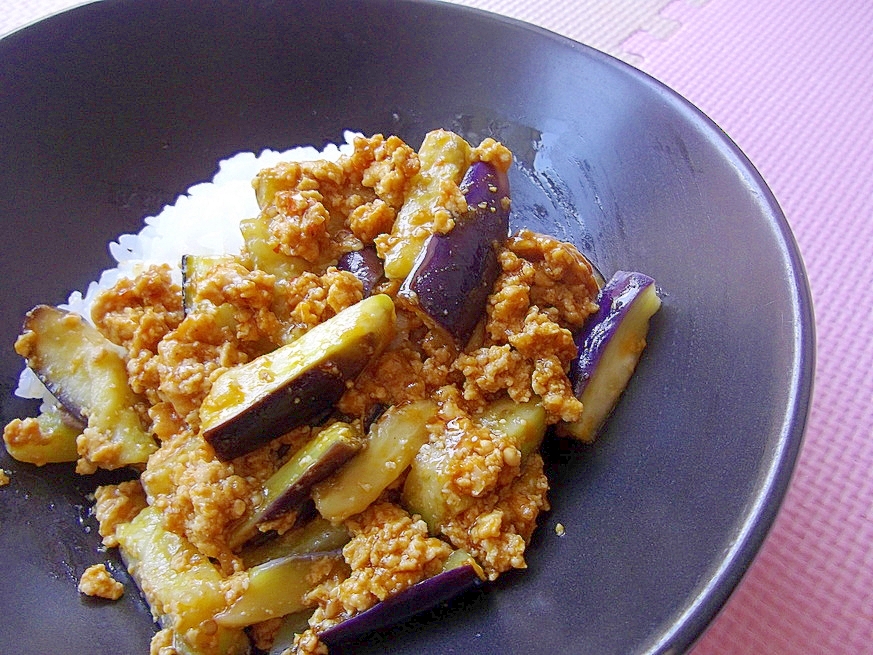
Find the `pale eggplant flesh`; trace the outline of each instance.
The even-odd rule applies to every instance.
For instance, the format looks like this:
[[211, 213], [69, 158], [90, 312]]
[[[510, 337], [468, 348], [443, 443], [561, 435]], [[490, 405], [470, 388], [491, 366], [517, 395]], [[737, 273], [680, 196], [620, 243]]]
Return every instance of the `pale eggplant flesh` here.
[[404, 202], [397, 213], [391, 231], [391, 243], [383, 253], [385, 276], [391, 280], [403, 280], [408, 276], [426, 240], [435, 230], [437, 221], [451, 214], [444, 206], [445, 185], [460, 184], [471, 163], [473, 153], [471, 145], [460, 136], [448, 130], [436, 129], [427, 133], [418, 151], [420, 171], [409, 180]]
[[481, 161], [471, 164], [460, 185], [468, 206], [467, 213], [455, 217], [454, 227], [446, 234], [436, 233], [427, 238], [398, 294], [430, 324], [445, 331], [460, 345], [465, 344], [482, 318], [487, 300], [500, 271], [496, 249], [508, 238], [510, 197], [508, 175], [490, 163]]
[[575, 338], [579, 354], [572, 364], [569, 374], [576, 397], [583, 402], [583, 414], [579, 420], [559, 425], [558, 432], [586, 442], [593, 442], [598, 431], [614, 408], [627, 385], [645, 348], [650, 319], [661, 306], [654, 279], [639, 272], [617, 271], [600, 291], [597, 300], [599, 309], [587, 321]]
[[325, 570], [325, 564], [332, 565], [340, 569], [344, 567], [341, 550], [329, 552], [308, 553], [283, 557], [257, 565], [247, 570], [248, 584], [242, 593], [230, 607], [215, 615], [214, 620], [218, 626], [226, 628], [242, 628], [253, 624], [306, 610], [305, 595], [319, 583], [321, 578], [327, 578], [331, 569]]
[[[161, 627], [174, 630], [179, 653], [198, 653], [196, 649], [186, 643], [184, 636], [191, 630], [214, 618], [216, 614], [226, 608], [225, 577], [210, 559], [202, 555], [190, 541], [164, 526], [162, 512], [153, 506], [148, 506], [140, 511], [131, 521], [120, 523], [116, 529], [121, 557], [129, 573], [146, 599]], [[217, 636], [219, 642], [225, 642], [221, 652], [231, 655], [239, 655], [250, 652], [248, 640], [241, 629], [218, 626]], [[178, 562], [185, 562], [185, 566], [179, 566]]]
[[16, 460], [40, 466], [51, 463], [74, 462], [78, 459], [77, 438], [87, 426], [70, 414], [63, 406], [52, 403], [45, 403], [36, 418], [22, 420], [14, 419], [3, 429], [3, 437], [7, 452]]
[[297, 555], [316, 552], [327, 552], [342, 549], [352, 536], [343, 524], [335, 524], [320, 517], [316, 516], [310, 520], [288, 530], [281, 534], [264, 534], [264, 540], [259, 543], [251, 543], [245, 546], [240, 552], [244, 565], [248, 569], [268, 561], [291, 555]]
[[350, 381], [355, 379], [369, 362], [387, 346], [394, 334], [395, 314], [393, 301], [387, 295], [379, 294], [362, 300], [313, 328], [294, 341], [247, 363], [230, 369], [216, 379], [200, 410], [202, 436], [213, 448], [220, 459], [229, 460], [248, 453], [299, 426], [316, 424], [328, 417]]
[[256, 535], [260, 524], [274, 520], [290, 511], [298, 508], [308, 498], [312, 486], [328, 477], [359, 451], [363, 444], [363, 438], [352, 425], [342, 422], [336, 422], [321, 430], [263, 483], [263, 496], [258, 505], [249, 516], [232, 530], [229, 541], [232, 548], [238, 547]]
[[[450, 468], [450, 451], [444, 443], [429, 443], [420, 448], [412, 462], [401, 492], [401, 504], [412, 514], [417, 514], [427, 523], [430, 534], [438, 535], [444, 522], [459, 511], [459, 504], [466, 506], [474, 500], [471, 496], [462, 501], [459, 497], [451, 498], [447, 491], [451, 483], [452, 475]], [[545, 435], [547, 427], [545, 412], [538, 397], [526, 403], [517, 403], [508, 397], [503, 397], [488, 404], [482, 413], [475, 417], [475, 423], [507, 438], [525, 458], [538, 449]]]
[[428, 424], [437, 414], [437, 404], [431, 400], [420, 400], [390, 407], [371, 427], [363, 450], [330, 477], [312, 487], [311, 494], [320, 515], [333, 522], [338, 523], [364, 510], [387, 488], [404, 473], [428, 438]]
[[79, 455], [99, 467], [108, 469], [145, 463], [157, 446], [152, 436], [145, 428], [135, 408], [142, 401], [130, 388], [123, 351], [77, 314], [51, 306], [39, 305], [26, 314], [22, 335], [16, 341], [15, 348], [52, 394], [75, 420], [87, 426], [78, 446]]

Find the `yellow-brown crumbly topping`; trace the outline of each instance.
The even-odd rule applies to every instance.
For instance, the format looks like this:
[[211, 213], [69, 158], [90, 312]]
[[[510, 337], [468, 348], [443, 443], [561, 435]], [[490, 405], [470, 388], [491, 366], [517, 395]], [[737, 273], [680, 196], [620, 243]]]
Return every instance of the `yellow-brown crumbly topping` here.
[[0, 469], [0, 487], [10, 484], [10, 477], [7, 471]]
[[78, 588], [79, 592], [88, 596], [104, 598], [110, 600], [116, 600], [123, 595], [124, 588], [123, 584], [114, 579], [106, 568], [104, 564], [100, 563], [91, 566], [86, 569], [82, 575], [78, 584]]
[[[37, 419], [33, 417], [28, 417], [23, 419], [16, 418], [11, 421], [4, 427], [3, 434], [3, 439], [6, 444], [11, 447], [30, 445], [41, 446], [51, 443], [51, 435], [44, 433]], [[44, 465], [47, 461], [39, 460], [30, 462], [38, 466]]]
[[150, 644], [150, 655], [178, 655], [178, 653], [173, 645], [174, 639], [174, 632], [170, 629], [160, 629], [152, 638]]
[[108, 431], [89, 426], [75, 439], [79, 458], [76, 463], [76, 473], [83, 475], [88, 475], [97, 471], [101, 466], [105, 468], [117, 468], [124, 445], [119, 441], [112, 439], [112, 435]]
[[479, 161], [488, 162], [504, 173], [508, 172], [512, 162], [512, 153], [506, 146], [490, 137], [486, 137], [477, 147], [473, 149], [473, 161]]
[[144, 395], [153, 404], [159, 401], [154, 391], [157, 386], [153, 369], [148, 363], [156, 354], [158, 344], [166, 335], [177, 327], [183, 318], [181, 290], [172, 280], [169, 265], [150, 267], [134, 279], [122, 278], [110, 289], [98, 294], [92, 307], [91, 317], [99, 331], [112, 342], [125, 348], [128, 352], [127, 365], [131, 388], [135, 393]]
[[274, 311], [274, 298], [276, 291], [277, 280], [275, 276], [260, 270], [249, 270], [238, 260], [229, 260], [214, 265], [202, 278], [195, 278], [190, 291], [198, 302], [188, 313], [203, 311], [202, 303], [208, 303], [209, 310], [218, 311], [227, 306], [227, 314], [232, 317], [227, 326], [233, 329], [235, 339], [241, 348], [253, 356], [261, 353], [264, 343], [280, 344], [282, 329], [281, 321]]
[[250, 627], [248, 631], [254, 646], [260, 650], [266, 652], [270, 650], [274, 644], [277, 633], [283, 625], [283, 617], [278, 617], [255, 624]]
[[331, 267], [321, 276], [306, 272], [285, 283], [281, 289], [277, 301], [284, 305], [287, 318], [283, 341], [290, 342], [315, 326], [331, 318], [344, 309], [353, 305], [363, 298], [362, 283], [351, 273]]
[[549, 509], [547, 497], [548, 481], [543, 471], [543, 461], [539, 453], [534, 453], [523, 462], [518, 477], [513, 478], [507, 485], [499, 486], [489, 493], [472, 501], [467, 509], [450, 519], [441, 526], [441, 531], [456, 548], [465, 550], [477, 560], [490, 579], [496, 579], [500, 573], [515, 568], [525, 568], [524, 551], [535, 527], [538, 514]]
[[197, 435], [184, 433], [164, 441], [160, 449], [150, 458], [148, 468], [140, 477], [150, 505], [160, 508], [165, 528], [185, 537], [203, 554], [218, 561], [225, 573], [238, 571], [242, 564], [227, 544], [227, 531], [230, 525], [251, 509], [253, 497], [260, 488], [254, 479], [244, 477], [236, 473], [233, 464], [219, 461], [209, 445]]
[[542, 471], [542, 460], [537, 453], [523, 459], [520, 451], [506, 436], [487, 429], [473, 422], [462, 406], [463, 401], [456, 388], [447, 387], [439, 390], [441, 429], [432, 430], [430, 441], [421, 448], [421, 455], [427, 460], [445, 460], [449, 478], [442, 494], [450, 513], [438, 526], [441, 534], [457, 549], [464, 550], [475, 557], [489, 578], [494, 580], [501, 573], [512, 568], [524, 568], [524, 550], [535, 526], [538, 513], [549, 508], [547, 499], [548, 481]]
[[394, 210], [402, 204], [408, 180], [419, 171], [418, 154], [398, 138], [377, 136], [368, 138], [355, 138], [354, 153], [336, 162], [321, 161], [284, 163], [262, 171], [254, 182], [262, 209], [258, 220], [268, 225], [268, 247], [290, 258], [300, 258], [316, 269], [323, 269], [343, 252], [358, 248], [361, 244], [371, 242], [378, 233], [390, 228]]
[[105, 546], [114, 547], [118, 546], [118, 541], [115, 535], [115, 529], [120, 524], [130, 522], [147, 504], [146, 497], [139, 480], [132, 480], [113, 485], [107, 485], [99, 486], [95, 491], [95, 497], [94, 514], [99, 523], [99, 533]]
[[182, 307], [180, 287], [172, 282], [170, 267], [166, 264], [149, 267], [134, 278], [122, 278], [113, 286], [111, 291], [98, 294], [92, 307], [91, 317], [96, 327], [112, 342], [128, 349], [131, 359], [141, 349], [154, 350], [157, 344], [166, 334], [177, 326], [184, 316]]
[[309, 629], [295, 635], [294, 642], [291, 648], [285, 650], [279, 655], [328, 655], [328, 648], [319, 638], [314, 630]]
[[457, 355], [457, 349], [450, 339], [440, 332], [428, 330], [414, 313], [397, 307], [397, 336], [392, 344], [382, 354], [371, 361], [353, 386], [343, 395], [338, 404], [339, 411], [356, 416], [365, 415], [375, 404], [390, 405], [429, 398], [439, 388], [455, 380], [460, 380], [460, 376], [452, 372], [452, 363]]
[[249, 361], [249, 355], [241, 349], [231, 327], [223, 326], [214, 312], [203, 311], [189, 314], [179, 326], [160, 342], [153, 363], [158, 382], [156, 392], [159, 398], [171, 403], [176, 414], [193, 427], [199, 425], [199, 407], [211, 388], [212, 382], [228, 368]]
[[499, 253], [501, 273], [488, 300], [484, 342], [479, 348], [458, 357], [455, 366], [464, 376], [464, 398], [475, 406], [480, 406], [505, 391], [515, 402], [526, 402], [536, 395], [540, 398], [551, 423], [578, 420], [583, 407], [573, 393], [566, 372], [577, 351], [571, 330], [578, 328], [597, 307], [594, 301], [598, 289], [591, 267], [573, 246], [543, 235], [521, 230]]

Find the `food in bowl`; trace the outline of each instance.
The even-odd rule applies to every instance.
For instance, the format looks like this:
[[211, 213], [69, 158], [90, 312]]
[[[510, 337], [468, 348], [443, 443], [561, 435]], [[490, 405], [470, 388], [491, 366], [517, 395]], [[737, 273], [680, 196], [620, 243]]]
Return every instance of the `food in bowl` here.
[[[38, 417], [12, 420], [3, 433], [10, 454], [29, 463], [72, 462], [83, 476], [104, 468], [131, 470], [131, 480], [96, 488], [94, 509], [105, 545], [117, 548], [161, 627], [152, 642], [152, 652], [167, 648], [179, 653], [324, 652], [331, 645], [396, 621], [525, 564], [525, 552], [540, 513], [550, 508], [540, 446], [550, 428], [560, 436], [592, 441], [625, 387], [645, 346], [649, 320], [661, 304], [651, 277], [619, 271], [607, 282], [573, 245], [529, 230], [509, 231], [511, 152], [491, 138], [474, 147], [452, 131], [433, 130], [417, 151], [397, 137], [350, 135], [342, 148], [242, 157], [223, 166], [213, 185], [199, 185], [135, 236], [124, 236], [112, 247], [120, 266], [64, 307], [37, 306], [28, 313], [15, 347], [27, 364], [18, 393], [45, 399]], [[79, 587], [118, 596], [118, 587], [97, 564]], [[238, 204], [243, 191], [256, 204]]]

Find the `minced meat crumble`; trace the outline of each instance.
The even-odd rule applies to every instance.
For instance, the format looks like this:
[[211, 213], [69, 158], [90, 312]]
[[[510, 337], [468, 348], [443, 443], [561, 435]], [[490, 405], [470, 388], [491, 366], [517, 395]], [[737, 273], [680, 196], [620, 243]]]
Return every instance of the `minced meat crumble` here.
[[109, 600], [118, 600], [123, 594], [124, 588], [123, 584], [114, 579], [104, 564], [100, 563], [88, 567], [83, 573], [78, 584], [78, 590], [83, 594], [89, 596], [103, 598]]

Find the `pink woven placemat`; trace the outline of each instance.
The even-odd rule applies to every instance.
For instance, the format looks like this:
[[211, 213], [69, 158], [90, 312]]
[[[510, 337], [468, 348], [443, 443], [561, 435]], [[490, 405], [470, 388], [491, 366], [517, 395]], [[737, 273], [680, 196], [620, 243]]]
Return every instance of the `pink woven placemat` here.
[[[467, 4], [531, 21], [632, 62], [686, 96], [723, 127], [758, 167], [781, 203], [804, 255], [815, 302], [818, 349], [816, 387], [805, 444], [784, 506], [764, 547], [725, 609], [695, 649], [693, 655], [865, 655], [873, 652], [873, 294], [873, 121], [873, 3], [864, 0], [584, 0], [456, 0]], [[77, 3], [81, 0], [14, 0], [0, 12], [0, 33]]]
[[783, 207], [803, 253], [813, 293], [817, 327], [817, 367], [815, 392], [807, 434], [795, 476], [779, 517], [758, 558], [716, 622], [696, 647], [694, 655], [873, 653], [873, 291], [873, 16], [873, 4], [865, 0], [793, 0], [789, 1], [711, 0], [700, 8], [678, 0], [662, 12], [683, 26], [666, 41], [641, 33], [624, 42], [624, 49], [640, 58], [641, 67], [697, 104], [737, 142], [765, 177]]

